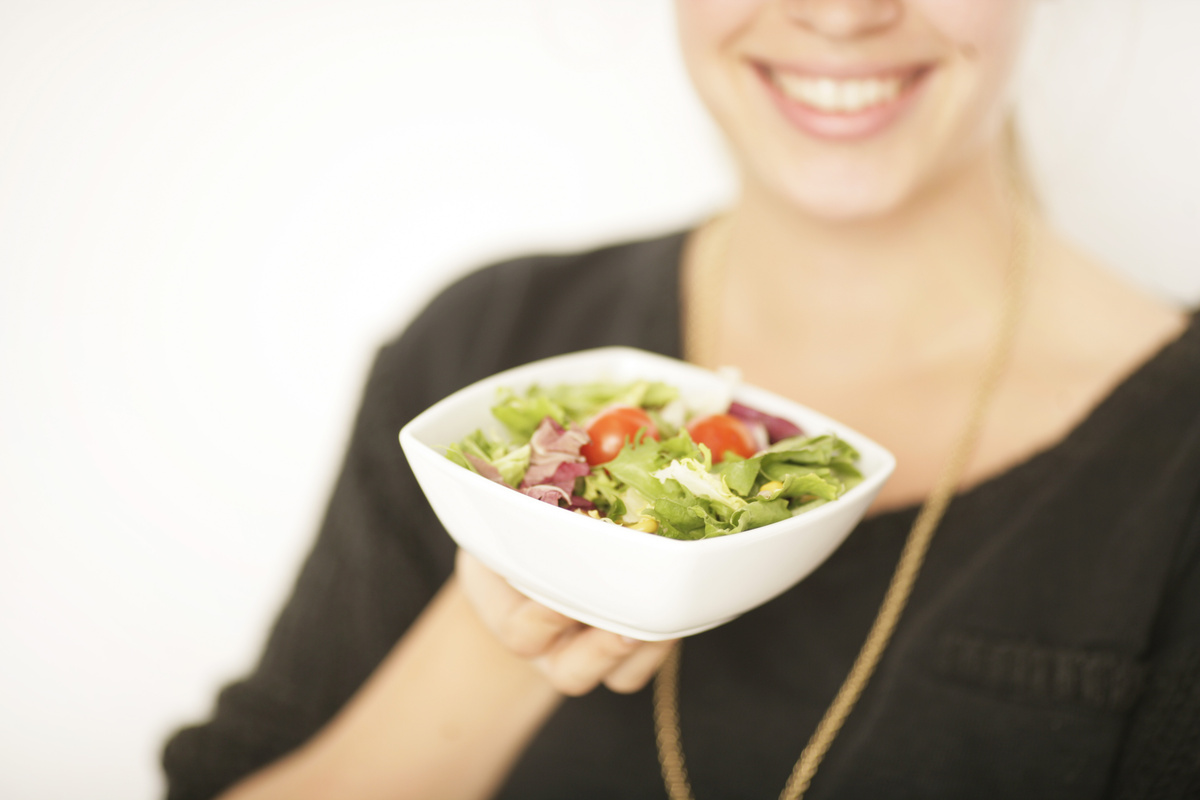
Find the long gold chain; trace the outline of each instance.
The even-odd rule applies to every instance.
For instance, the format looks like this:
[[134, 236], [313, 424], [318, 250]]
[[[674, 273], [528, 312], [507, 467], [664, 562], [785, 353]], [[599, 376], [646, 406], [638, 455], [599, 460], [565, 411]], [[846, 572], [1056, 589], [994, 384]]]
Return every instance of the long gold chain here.
[[[891, 638], [909, 598], [936, 529], [954, 495], [977, 442], [986, 417], [1012, 353], [1023, 306], [1025, 280], [1029, 262], [1030, 212], [1028, 195], [1019, 175], [1008, 175], [1012, 201], [1013, 221], [1001, 316], [990, 353], [972, 397], [968, 417], [912, 527], [879, 610], [860, 651], [844, 681], [801, 754], [780, 796], [780, 800], [800, 800], [808, 788], [819, 766], [871, 678]], [[671, 800], [693, 800], [682, 749], [678, 709], [678, 685], [682, 646], [674, 647], [656, 677], [653, 690], [654, 714], [657, 743], [664, 782]], [[713, 305], [711, 285], [703, 284], [699, 275], [690, 296]], [[695, 308], [689, 315], [689, 339], [694, 330], [699, 311], [712, 312], [713, 308]], [[707, 312], [700, 319], [712, 320], [719, 317]]]

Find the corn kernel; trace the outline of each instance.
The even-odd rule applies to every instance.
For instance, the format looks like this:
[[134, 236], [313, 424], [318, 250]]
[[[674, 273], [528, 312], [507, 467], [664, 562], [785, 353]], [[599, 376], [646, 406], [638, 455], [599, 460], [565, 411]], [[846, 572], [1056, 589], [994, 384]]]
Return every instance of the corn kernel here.
[[656, 533], [658, 530], [658, 523], [654, 518], [648, 517], [641, 517], [637, 522], [630, 526], [633, 529], [649, 533]]

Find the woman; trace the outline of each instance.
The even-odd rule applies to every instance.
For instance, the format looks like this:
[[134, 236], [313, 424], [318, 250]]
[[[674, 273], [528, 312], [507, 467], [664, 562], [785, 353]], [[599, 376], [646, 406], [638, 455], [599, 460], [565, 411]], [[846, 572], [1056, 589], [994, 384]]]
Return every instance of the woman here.
[[[874, 618], [908, 532], [975, 409], [986, 409], [982, 429], [898, 628], [867, 688], [819, 768], [807, 797], [1186, 796], [1200, 787], [1196, 734], [1200, 706], [1200, 328], [1180, 311], [1140, 295], [1065, 243], [1035, 214], [1006, 138], [1007, 85], [1030, 3], [1016, 0], [678, 0], [681, 40], [692, 79], [737, 154], [743, 191], [729, 213], [688, 233], [578, 255], [522, 259], [475, 273], [444, 292], [376, 362], [346, 463], [319, 539], [255, 674], [224, 691], [212, 722], [176, 735], [164, 755], [174, 797], [462, 797], [662, 797], [648, 684], [673, 643], [641, 643], [579, 625], [522, 597], [468, 556], [457, 556], [419, 494], [393, 436], [406, 420], [445, 394], [487, 374], [543, 356], [604, 344], [628, 344], [740, 370], [746, 380], [828, 412], [892, 449], [900, 465], [867, 519], [822, 568], [785, 595], [721, 628], [689, 639], [678, 698], [690, 778], [699, 797], [773, 797], [840, 686]], [[1000, 382], [980, 392], [989, 368]]]

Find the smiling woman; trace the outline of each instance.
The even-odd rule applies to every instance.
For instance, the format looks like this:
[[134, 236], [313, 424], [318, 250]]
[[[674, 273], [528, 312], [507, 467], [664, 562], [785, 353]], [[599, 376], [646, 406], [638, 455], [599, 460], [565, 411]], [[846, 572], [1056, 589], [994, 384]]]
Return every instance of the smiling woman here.
[[[176, 734], [164, 754], [173, 798], [436, 797], [661, 797], [663, 777], [673, 798], [773, 796], [787, 783], [786, 797], [1189, 797], [1200, 783], [1200, 323], [1183, 309], [1137, 291], [1066, 241], [1040, 213], [1007, 135], [1014, 64], [1024, 42], [1030, 0], [678, 0], [679, 37], [692, 82], [725, 135], [738, 167], [740, 193], [723, 213], [681, 232], [577, 254], [520, 258], [477, 271], [448, 288], [377, 359], [322, 532], [254, 674], [223, 692], [212, 721]], [[688, 638], [683, 668], [677, 643], [637, 641], [574, 621], [522, 595], [444, 536], [395, 444], [396, 431], [430, 404], [476, 379], [540, 357], [603, 345], [629, 345], [739, 370], [747, 381], [831, 414], [895, 452], [899, 465], [869, 514], [838, 551], [793, 589], [729, 624]]]
[[[823, 217], [881, 212], [978, 156], [980, 149], [993, 141], [1009, 108], [1005, 91], [1022, 40], [1029, 4], [921, 2], [855, 8], [853, 3], [723, 3], [702, 1], [677, 3], [684, 55], [698, 91], [727, 135], [755, 190], [781, 194], [811, 214]], [[798, 31], [814, 33], [808, 47], [795, 47]]]

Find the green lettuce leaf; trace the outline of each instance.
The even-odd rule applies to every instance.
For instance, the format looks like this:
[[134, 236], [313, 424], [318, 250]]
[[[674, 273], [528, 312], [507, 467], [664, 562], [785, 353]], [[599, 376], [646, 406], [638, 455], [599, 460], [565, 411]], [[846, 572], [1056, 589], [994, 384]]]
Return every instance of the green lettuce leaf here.
[[638, 442], [627, 442], [615, 458], [601, 467], [618, 481], [637, 490], [649, 503], [661, 498], [678, 500], [681, 495], [653, 476], [654, 472], [663, 467], [670, 461], [669, 455], [665, 452], [664, 443], [648, 439], [643, 439]]
[[502, 478], [509, 486], [518, 487], [522, 482], [530, 463], [531, 453], [531, 446], [527, 444], [513, 450], [508, 453], [493, 460], [492, 464], [499, 470]]
[[470, 455], [490, 464], [497, 469], [502, 480], [511, 487], [518, 487], [528, 468], [532, 449], [528, 444], [515, 448], [511, 444], [490, 439], [479, 429], [458, 442], [449, 446], [446, 450], [447, 458], [459, 465], [476, 472], [479, 472], [466, 456]]
[[565, 410], [542, 393], [531, 390], [526, 396], [520, 396], [507, 389], [500, 389], [500, 401], [492, 408], [492, 415], [504, 425], [518, 442], [527, 442], [543, 419], [549, 416], [561, 425], [566, 425], [568, 421]]
[[446, 455], [453, 461], [470, 469], [469, 462], [465, 459], [464, 454], [469, 453], [490, 462], [504, 455], [510, 447], [507, 443], [491, 439], [484, 434], [482, 430], [477, 430], [466, 436], [457, 443], [450, 445], [447, 449]]
[[793, 514], [786, 499], [781, 497], [773, 500], [759, 500], [748, 504], [735, 518], [732, 532], [740, 531], [760, 527], [789, 518]]
[[567, 384], [550, 387], [535, 386], [530, 391], [531, 395], [543, 397], [564, 410], [570, 419], [582, 422], [608, 406], [623, 405], [645, 408], [660, 408], [678, 397], [678, 390], [664, 383], [644, 380], [630, 383], [619, 383], [604, 381], [576, 384]]
[[749, 497], [756, 494], [755, 487], [760, 483], [759, 479], [762, 463], [762, 457], [758, 456], [748, 459], [742, 458], [731, 452], [725, 460], [713, 466], [713, 470], [724, 477], [729, 489], [741, 497]]
[[713, 502], [722, 504], [735, 511], [744, 507], [747, 501], [732, 492], [722, 475], [708, 471], [701, 462], [693, 458], [672, 459], [668, 464], [653, 473], [653, 477], [664, 482], [674, 480], [691, 494]]
[[659, 534], [670, 538], [690, 540], [704, 537], [705, 527], [704, 518], [693, 511], [695, 507], [664, 498], [659, 500], [647, 511], [647, 515], [659, 522]]

